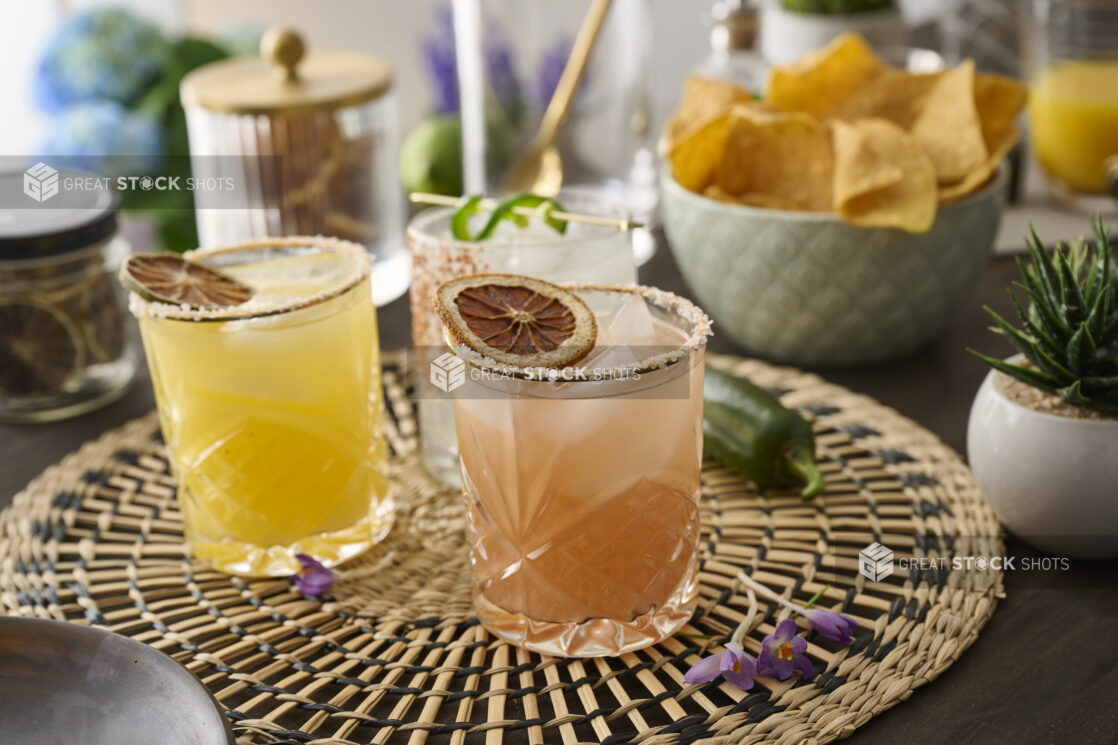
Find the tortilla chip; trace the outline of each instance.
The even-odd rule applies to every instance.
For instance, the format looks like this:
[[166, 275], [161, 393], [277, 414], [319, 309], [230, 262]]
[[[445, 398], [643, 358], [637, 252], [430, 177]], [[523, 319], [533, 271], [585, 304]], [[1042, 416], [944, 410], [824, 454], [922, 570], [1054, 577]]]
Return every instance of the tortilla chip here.
[[721, 202], [738, 205], [759, 207], [771, 209], [796, 210], [799, 206], [790, 200], [773, 195], [757, 193], [750, 193], [739, 195], [733, 195], [724, 191], [716, 184], [712, 184], [703, 191], [704, 196]]
[[1027, 101], [1027, 91], [1024, 85], [1017, 81], [1003, 76], [987, 74], [979, 74], [975, 76], [974, 95], [975, 104], [981, 124], [983, 138], [989, 152], [1004, 147], [1004, 142], [1008, 139], [1016, 140], [1019, 135], [1016, 122]]
[[934, 83], [918, 103], [919, 111], [909, 131], [926, 150], [936, 170], [937, 181], [942, 184], [958, 181], [985, 163], [988, 155], [977, 108], [975, 104], [975, 77], [973, 60], [966, 60], [955, 68], [939, 74]]
[[833, 159], [829, 134], [826, 127], [810, 115], [769, 112], [747, 107], [736, 107], [731, 113], [724, 154], [716, 172], [716, 183], [723, 192], [736, 196], [762, 194], [800, 210], [817, 211], [831, 211], [832, 204]]
[[[937, 207], [936, 177], [931, 159], [917, 139], [889, 120], [869, 118], [850, 123], [836, 120], [833, 125], [835, 160], [835, 207], [843, 219], [854, 224], [877, 227], [896, 227], [912, 233], [925, 233], [933, 223]], [[885, 166], [891, 166], [900, 171], [902, 177], [894, 179], [895, 173]]]
[[1008, 77], [986, 74], [978, 74], [975, 79], [974, 92], [975, 104], [981, 124], [982, 134], [988, 153], [985, 161], [957, 182], [940, 186], [939, 197], [941, 204], [955, 201], [980, 188], [992, 177], [1002, 160], [1009, 154], [1020, 139], [1020, 133], [1016, 121], [1027, 100], [1027, 92], [1024, 85]]
[[672, 174], [677, 183], [691, 191], [700, 192], [710, 184], [723, 157], [729, 128], [730, 113], [723, 113], [701, 124], [679, 138], [669, 151], [668, 157], [672, 170]]
[[687, 79], [680, 102], [665, 126], [665, 137], [670, 148], [686, 133], [704, 123], [730, 110], [735, 104], [746, 103], [754, 100], [752, 95], [732, 82], [693, 75]]
[[921, 103], [938, 80], [942, 73], [915, 74], [893, 69], [886, 69], [836, 103], [825, 116], [850, 120], [869, 117], [886, 119], [907, 130], [911, 128], [921, 111]]
[[1020, 132], [1015, 126], [1013, 131], [1005, 134], [1004, 138], [990, 153], [986, 161], [959, 181], [951, 184], [939, 186], [938, 197], [940, 204], [946, 204], [957, 200], [977, 190], [989, 181], [1004, 158], [1009, 154], [1020, 138]]
[[888, 69], [861, 37], [847, 33], [837, 38], [827, 46], [790, 65], [773, 69], [770, 73], [765, 101], [783, 111], [805, 113], [821, 118], [833, 110], [853, 93]]

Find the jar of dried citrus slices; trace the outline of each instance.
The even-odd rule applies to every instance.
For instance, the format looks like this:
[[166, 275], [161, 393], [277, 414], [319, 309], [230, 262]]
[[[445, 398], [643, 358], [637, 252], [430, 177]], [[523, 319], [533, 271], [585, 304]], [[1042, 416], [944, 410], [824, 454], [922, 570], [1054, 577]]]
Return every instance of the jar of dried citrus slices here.
[[[117, 199], [109, 189], [57, 189], [61, 182], [92, 187], [101, 182], [91, 175], [60, 172], [46, 165], [30, 176], [22, 172], [0, 172], [0, 421], [47, 421], [79, 414], [111, 401], [123, 393], [135, 373], [139, 347], [127, 315], [125, 296], [116, 279], [117, 268], [129, 251], [128, 243], [117, 235]], [[28, 178], [41, 187], [38, 191], [27, 187]]]

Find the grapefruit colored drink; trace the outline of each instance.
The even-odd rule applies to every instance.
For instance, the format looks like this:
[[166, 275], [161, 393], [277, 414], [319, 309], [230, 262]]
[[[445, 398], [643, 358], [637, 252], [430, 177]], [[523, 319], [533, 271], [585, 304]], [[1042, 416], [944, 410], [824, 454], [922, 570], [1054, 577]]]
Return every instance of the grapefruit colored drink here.
[[467, 364], [467, 383], [455, 391], [455, 410], [477, 612], [484, 626], [502, 639], [543, 653], [571, 656], [615, 655], [652, 644], [672, 634], [691, 616], [697, 591], [704, 346], [710, 322], [687, 300], [647, 288], [583, 286], [574, 291], [593, 309], [598, 330], [594, 351], [571, 370], [571, 379], [530, 379], [534, 373], [495, 374], [472, 362]]

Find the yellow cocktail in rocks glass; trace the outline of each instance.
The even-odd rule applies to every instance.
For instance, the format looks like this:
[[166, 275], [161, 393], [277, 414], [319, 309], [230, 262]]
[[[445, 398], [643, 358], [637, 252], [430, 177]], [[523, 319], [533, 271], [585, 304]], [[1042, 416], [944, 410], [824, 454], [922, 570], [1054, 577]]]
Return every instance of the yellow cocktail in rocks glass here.
[[[250, 288], [251, 299], [223, 307], [191, 307], [146, 299], [133, 291], [130, 305], [139, 322], [189, 547], [192, 556], [222, 571], [247, 575], [288, 575], [297, 569], [296, 553], [306, 553], [331, 566], [363, 551], [386, 535], [393, 516], [388, 497], [376, 320], [369, 284], [369, 257], [357, 244], [322, 238], [276, 238], [229, 248], [191, 252], [185, 269], [201, 263]], [[156, 276], [151, 288], [161, 292], [186, 274], [172, 256], [155, 256]]]
[[[454, 392], [476, 608], [484, 627], [505, 640], [543, 653], [571, 656], [615, 655], [652, 644], [672, 634], [691, 616], [697, 589], [704, 345], [711, 329], [705, 315], [688, 300], [649, 288], [590, 285], [566, 285], [590, 312], [595, 328], [587, 355], [574, 362], [555, 358], [586, 323], [565, 313], [566, 295], [550, 295], [545, 282], [530, 284], [543, 295], [538, 301], [485, 283], [511, 281], [498, 275], [478, 275], [444, 284], [439, 299], [447, 308], [448, 340], [465, 367], [464, 382]], [[474, 336], [457, 334], [464, 325]], [[488, 339], [489, 349], [474, 343]]]

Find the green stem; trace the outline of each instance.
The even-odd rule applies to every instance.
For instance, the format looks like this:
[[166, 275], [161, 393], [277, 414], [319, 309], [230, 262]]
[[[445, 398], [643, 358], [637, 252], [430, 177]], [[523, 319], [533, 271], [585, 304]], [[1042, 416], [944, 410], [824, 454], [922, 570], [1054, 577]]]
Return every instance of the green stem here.
[[819, 469], [814, 460], [814, 455], [806, 445], [798, 445], [787, 454], [785, 459], [788, 470], [795, 476], [806, 484], [801, 493], [803, 498], [811, 498], [822, 492], [826, 485], [825, 477]]
[[[804, 610], [808, 609], [818, 601], [822, 597], [825, 592], [831, 588], [831, 584], [827, 584], [813, 595], [803, 606]], [[798, 612], [794, 611], [790, 614], [790, 618], [795, 618], [802, 614]]]

